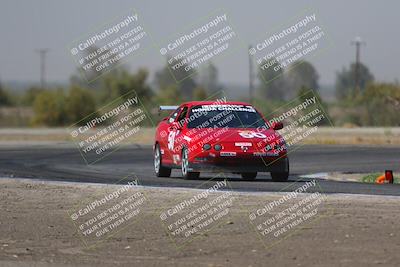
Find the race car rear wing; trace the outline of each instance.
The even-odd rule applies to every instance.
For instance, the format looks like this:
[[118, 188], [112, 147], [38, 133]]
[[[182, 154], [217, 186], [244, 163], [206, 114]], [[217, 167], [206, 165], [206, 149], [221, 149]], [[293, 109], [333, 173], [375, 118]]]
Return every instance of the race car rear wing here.
[[179, 106], [160, 106], [159, 109], [158, 113], [160, 114], [162, 111], [172, 111], [176, 110]]

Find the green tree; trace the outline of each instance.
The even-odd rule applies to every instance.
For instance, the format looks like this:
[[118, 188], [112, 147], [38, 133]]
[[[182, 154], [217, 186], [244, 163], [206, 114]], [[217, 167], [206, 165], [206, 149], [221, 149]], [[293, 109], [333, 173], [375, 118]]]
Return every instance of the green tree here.
[[31, 87], [22, 95], [21, 104], [24, 106], [32, 106], [38, 94], [44, 91], [44, 89], [36, 87]]
[[400, 86], [392, 84], [382, 83], [370, 83], [367, 87], [363, 96], [361, 100], [366, 111], [365, 115], [362, 118], [362, 122], [364, 125], [379, 126], [400, 126], [400, 119], [399, 115], [400, 111]]
[[134, 90], [137, 94], [139, 98], [143, 101], [149, 100], [153, 95], [152, 89], [150, 87], [147, 83], [148, 73], [147, 69], [139, 69], [137, 73], [133, 74], [129, 73], [127, 69], [121, 69], [117, 72], [110, 73], [103, 75], [102, 79], [100, 103], [107, 103], [114, 99], [118, 97], [126, 94]]
[[201, 101], [206, 99], [207, 97], [207, 92], [204, 88], [200, 87], [198, 87], [194, 90], [193, 95], [193, 100]]
[[[75, 123], [81, 120], [90, 114], [95, 113], [96, 109], [96, 105], [94, 97], [91, 91], [82, 88], [77, 86], [71, 86], [67, 97], [65, 107], [65, 111], [68, 117], [68, 123]], [[95, 114], [92, 115], [95, 117]], [[87, 120], [83, 121], [86, 122]]]
[[283, 71], [277, 62], [278, 61], [274, 58], [266, 62], [259, 68], [258, 72], [258, 76], [260, 83], [258, 90], [261, 97], [268, 100], [281, 100], [285, 99], [285, 93], [283, 88], [285, 83], [284, 82]]
[[12, 102], [10, 95], [3, 87], [1, 83], [0, 84], [0, 106], [9, 106], [13, 103]]
[[302, 86], [298, 91], [297, 95], [299, 99], [299, 102], [305, 102], [307, 98], [311, 98], [315, 96], [316, 98], [316, 103], [314, 107], [313, 105], [313, 110], [317, 109], [318, 108], [324, 115], [324, 119], [319, 122], [318, 125], [330, 125], [329, 121], [332, 121], [329, 115], [328, 111], [328, 107], [324, 101], [321, 98], [318, 92], [318, 91], [312, 89], [305, 86]]
[[293, 99], [296, 95], [299, 90], [303, 87], [307, 89], [308, 88], [312, 89], [317, 92], [319, 88], [318, 80], [319, 76], [316, 70], [312, 64], [306, 61], [298, 61], [294, 63], [285, 74], [285, 80], [286, 84], [285, 89], [285, 93], [286, 99]]
[[195, 71], [192, 69], [188, 71], [184, 69], [188, 66], [181, 61], [183, 60], [178, 60], [171, 65], [177, 64], [181, 66], [175, 70], [172, 69], [172, 66], [169, 66], [168, 61], [171, 58], [167, 57], [167, 61], [165, 66], [160, 70], [155, 73], [155, 82], [159, 90], [164, 90], [172, 86], [177, 85], [177, 89], [179, 93], [183, 96], [183, 98], [188, 100], [192, 98], [193, 94], [193, 90], [197, 87], [195, 80]]
[[[339, 72], [336, 73], [336, 81], [335, 85], [336, 89], [336, 95], [338, 99], [343, 99], [354, 96], [355, 81], [356, 65], [355, 63], [352, 63], [349, 69], [344, 68]], [[373, 82], [374, 78], [372, 74], [369, 70], [367, 66], [361, 63], [360, 62], [359, 71], [359, 83], [361, 92], [364, 91], [368, 83]]]
[[211, 62], [208, 63], [208, 64], [200, 68], [199, 72], [198, 81], [199, 86], [203, 87], [208, 93], [214, 93], [220, 90], [220, 87], [218, 83], [218, 70], [215, 65]]
[[40, 125], [55, 126], [64, 125], [68, 120], [68, 116], [66, 112], [65, 107], [66, 98], [64, 93], [62, 89], [56, 90], [46, 90], [39, 93], [35, 99], [33, 104], [33, 108], [35, 113], [32, 123], [35, 125]]
[[170, 86], [162, 90], [160, 90], [156, 97], [156, 103], [160, 104], [161, 105], [177, 105], [184, 101], [184, 99], [182, 99], [181, 95], [178, 89], [177, 85], [170, 85]]

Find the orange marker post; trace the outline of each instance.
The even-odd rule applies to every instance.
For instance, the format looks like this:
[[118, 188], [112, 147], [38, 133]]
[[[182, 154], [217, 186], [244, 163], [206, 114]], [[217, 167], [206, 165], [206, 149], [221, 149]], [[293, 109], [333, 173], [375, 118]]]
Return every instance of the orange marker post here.
[[377, 184], [381, 184], [385, 183], [385, 175], [380, 175], [382, 176], [377, 177], [375, 181]]

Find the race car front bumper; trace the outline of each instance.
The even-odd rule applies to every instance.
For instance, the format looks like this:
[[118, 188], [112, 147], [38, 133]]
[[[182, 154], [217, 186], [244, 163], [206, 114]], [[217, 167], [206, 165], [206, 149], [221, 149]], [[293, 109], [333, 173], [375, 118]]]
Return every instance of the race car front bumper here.
[[194, 162], [189, 162], [188, 170], [192, 172], [231, 172], [235, 173], [250, 172], [289, 172], [289, 166], [288, 159], [286, 155], [279, 157], [255, 157], [251, 159], [242, 159], [238, 158], [234, 159], [215, 159], [211, 161], [205, 160], [197, 160]]

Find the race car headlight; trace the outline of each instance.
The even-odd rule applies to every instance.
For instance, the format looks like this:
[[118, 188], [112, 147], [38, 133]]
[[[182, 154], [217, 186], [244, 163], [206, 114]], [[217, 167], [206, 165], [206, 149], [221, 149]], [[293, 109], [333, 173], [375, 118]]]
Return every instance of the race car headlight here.
[[214, 148], [216, 151], [220, 151], [222, 148], [222, 146], [218, 144], [217, 143], [214, 147]]
[[204, 144], [203, 147], [204, 150], [210, 150], [211, 149], [211, 145], [209, 144]]

